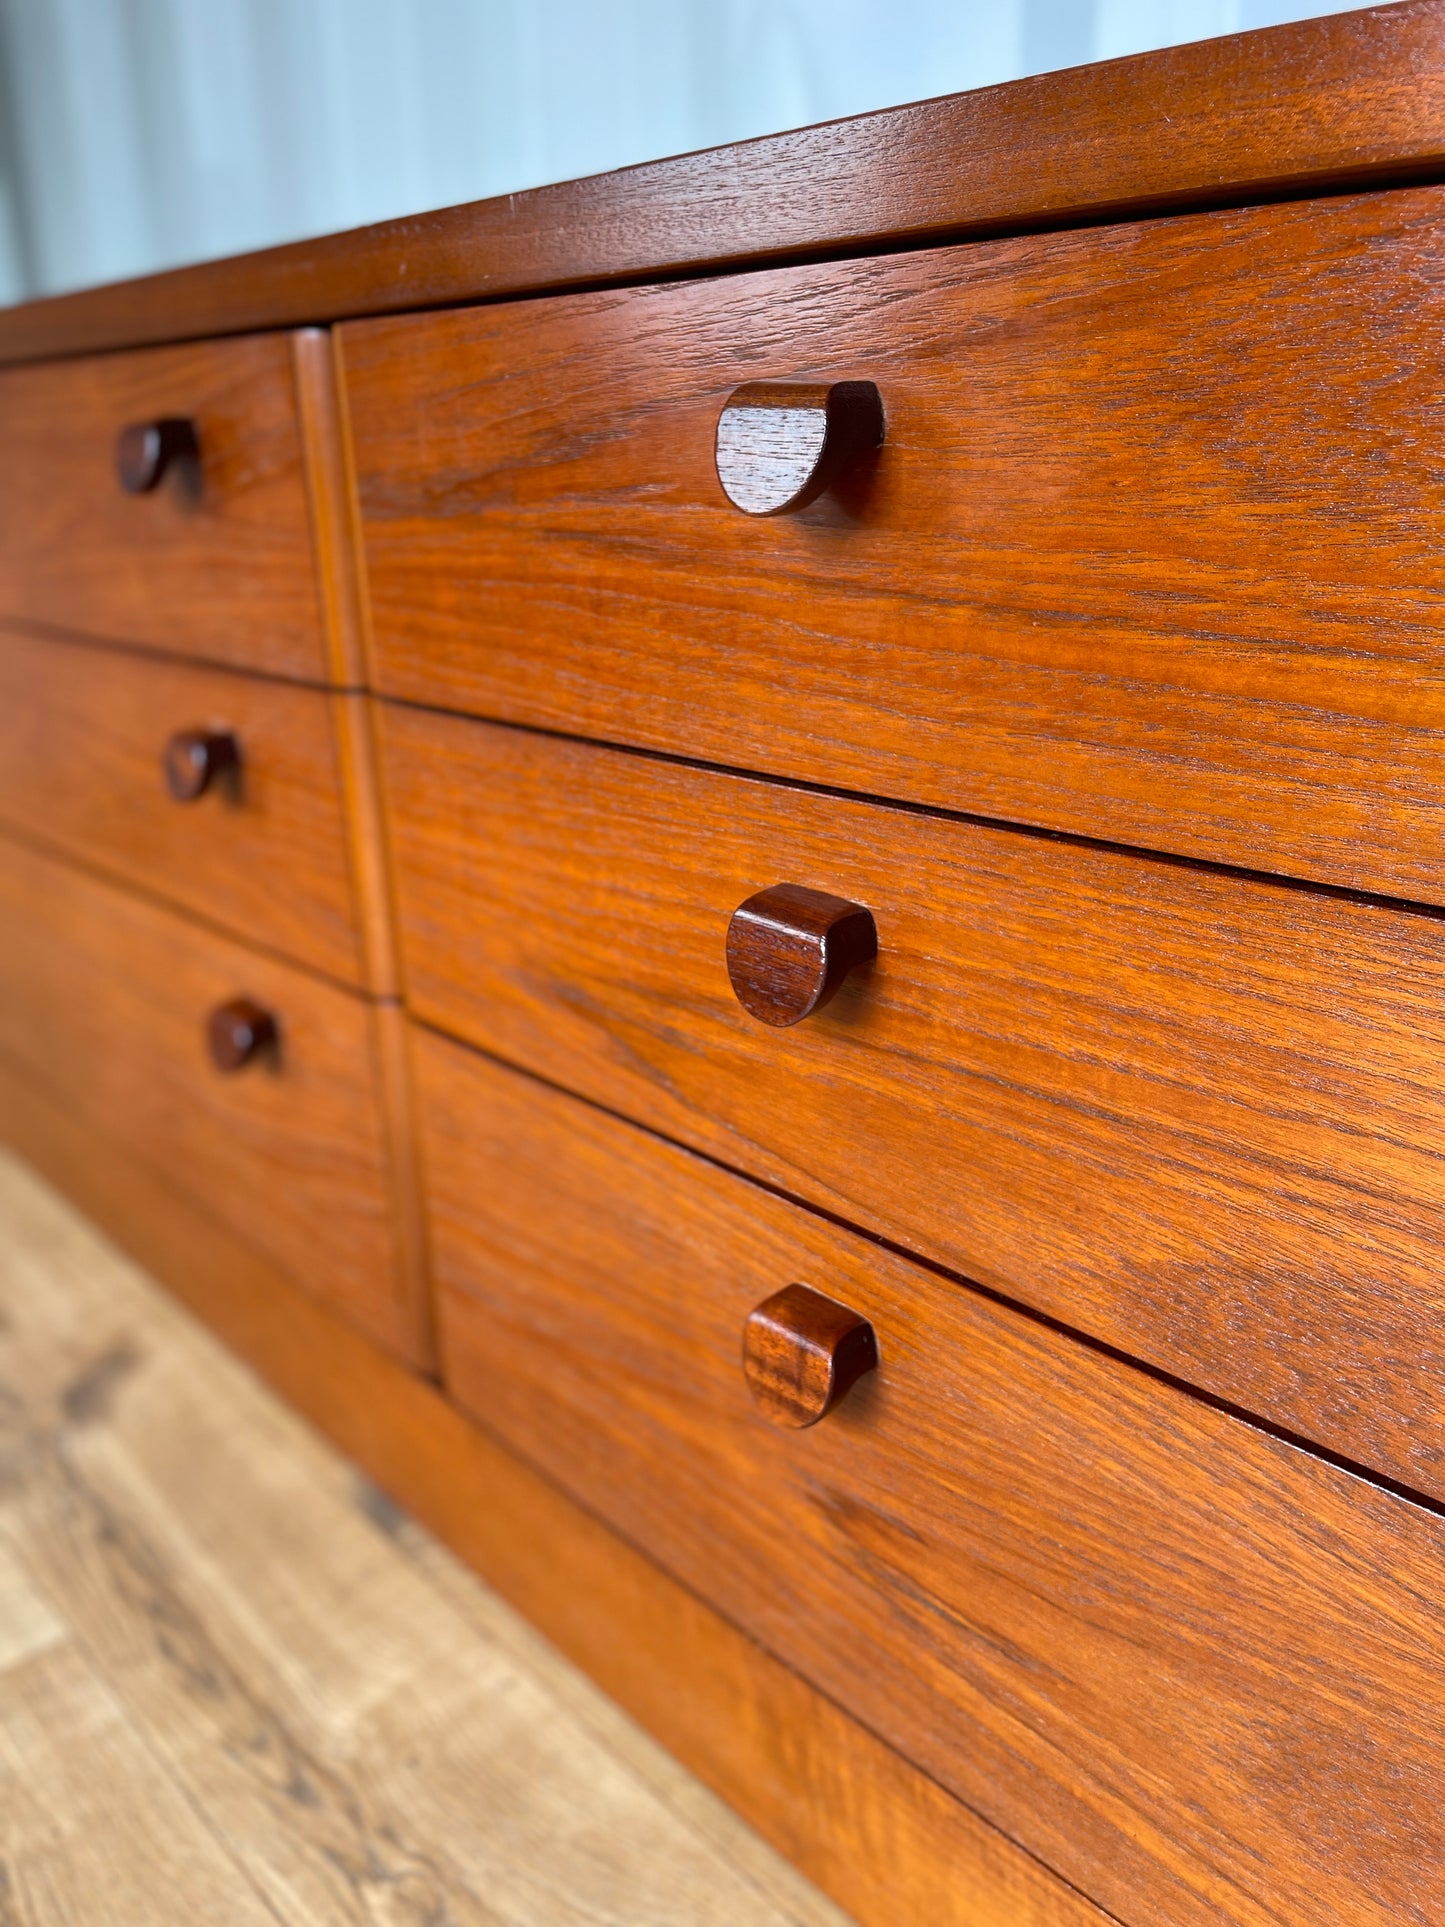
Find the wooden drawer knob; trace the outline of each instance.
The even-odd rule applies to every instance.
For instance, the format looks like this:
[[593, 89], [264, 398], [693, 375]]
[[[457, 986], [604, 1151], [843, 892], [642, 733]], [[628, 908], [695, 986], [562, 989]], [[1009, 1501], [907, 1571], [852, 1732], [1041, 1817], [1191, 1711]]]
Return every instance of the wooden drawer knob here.
[[754, 1017], [771, 1026], [786, 1028], [823, 1007], [833, 996], [850, 969], [873, 960], [877, 954], [876, 926], [871, 912], [860, 905], [804, 886], [782, 883], [750, 897], [733, 913], [727, 934], [726, 955], [729, 978], [740, 1003]]
[[218, 1006], [208, 1019], [206, 1032], [209, 1051], [216, 1068], [225, 1073], [236, 1073], [276, 1043], [278, 1026], [273, 1015], [250, 999], [237, 998]]
[[194, 423], [190, 419], [175, 417], [127, 425], [119, 432], [116, 449], [116, 469], [122, 487], [127, 493], [140, 494], [155, 490], [171, 464], [180, 461], [195, 462], [199, 457], [199, 441]]
[[239, 744], [233, 734], [222, 731], [185, 730], [176, 732], [167, 743], [163, 759], [165, 779], [171, 796], [178, 802], [191, 802], [204, 795], [218, 777], [240, 766]]
[[823, 1418], [862, 1376], [879, 1363], [876, 1336], [870, 1323], [855, 1312], [807, 1286], [793, 1283], [769, 1298], [749, 1315], [744, 1328], [743, 1368], [752, 1395], [765, 1416], [784, 1427], [804, 1428]]
[[739, 387], [730, 397], [719, 418], [715, 452], [717, 475], [728, 500], [745, 513], [756, 516], [778, 515], [802, 509], [818, 497], [852, 460], [883, 443], [884, 415], [878, 388], [871, 382], [851, 381], [831, 384], [754, 383]]

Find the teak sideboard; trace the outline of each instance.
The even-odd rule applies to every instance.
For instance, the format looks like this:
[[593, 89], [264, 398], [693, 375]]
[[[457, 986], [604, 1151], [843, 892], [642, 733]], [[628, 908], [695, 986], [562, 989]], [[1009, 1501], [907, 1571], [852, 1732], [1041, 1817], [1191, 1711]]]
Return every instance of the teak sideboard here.
[[1415, 1], [1013, 84], [0, 313], [0, 1119], [2, 1133], [868, 1927], [1445, 1922], [1445, 0]]

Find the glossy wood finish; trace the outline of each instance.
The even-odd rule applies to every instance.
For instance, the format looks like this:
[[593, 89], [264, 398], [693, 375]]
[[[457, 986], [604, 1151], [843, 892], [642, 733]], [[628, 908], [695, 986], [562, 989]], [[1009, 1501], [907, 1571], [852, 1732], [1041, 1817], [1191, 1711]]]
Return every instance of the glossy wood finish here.
[[[40, 639], [0, 623], [0, 821], [245, 938], [300, 960], [340, 980], [360, 984], [364, 971], [338, 751], [339, 706], [348, 700], [278, 682], [49, 638]], [[241, 747], [242, 767], [185, 808], [172, 801], [160, 763], [173, 729], [195, 725], [233, 736]]]
[[733, 913], [728, 924], [725, 952], [729, 980], [741, 1006], [760, 1021], [774, 1028], [789, 1027], [829, 1004], [851, 971], [871, 964], [877, 956], [877, 932], [872, 913], [862, 906], [803, 885], [781, 884], [753, 894]]
[[[387, 705], [384, 716], [409, 995], [424, 1018], [1327, 1445], [1445, 1497], [1441, 1273], [1445, 1265], [1445, 1108], [1435, 1067], [1445, 1059], [1445, 925], [1438, 917], [743, 779]], [[878, 924], [879, 962], [848, 980], [828, 1010], [791, 1030], [764, 1029], [738, 1006], [726, 974], [725, 939], [731, 907], [760, 874], [809, 881], [871, 906]]]
[[[1423, 1923], [1445, 1911], [1445, 1693], [1436, 1598], [1445, 1582], [1445, 1522], [1050, 1330], [1029, 1322], [641, 1132], [439, 1039], [419, 1051], [448, 1383], [490, 1426], [939, 1779], [1126, 1921], [1170, 1923]], [[823, 1425], [785, 1434], [758, 1415], [735, 1367], [736, 1330], [763, 1281], [782, 1275], [818, 1281], [875, 1326], [883, 1364]]]
[[[345, 330], [379, 683], [394, 696], [715, 761], [1427, 900], [1445, 901], [1445, 850], [1438, 772], [1445, 745], [1433, 356], [1444, 318], [1445, 188], [990, 242], [963, 249], [359, 325]], [[712, 467], [713, 422], [740, 375], [760, 360], [778, 376], [872, 375], [888, 398], [889, 432], [870, 483], [796, 516], [744, 518], [720, 497]]]
[[[0, 431], [7, 457], [0, 474], [0, 615], [183, 655], [305, 679], [325, 680], [327, 664], [311, 556], [311, 537], [289, 341], [274, 335], [107, 357], [0, 373]], [[127, 423], [181, 415], [193, 421], [202, 454], [196, 462], [172, 462], [155, 488], [132, 495], [119, 486], [114, 467], [116, 433]]]
[[[425, 1356], [398, 1256], [381, 1102], [375, 1014], [361, 999], [5, 839], [0, 855], [0, 1054], [88, 1126], [123, 1141], [148, 1165], [293, 1278], [405, 1358]], [[219, 1073], [209, 1058], [206, 1024], [215, 1008], [240, 997], [280, 1016], [280, 1047], [236, 1076]]]
[[744, 1376], [758, 1409], [774, 1423], [792, 1429], [803, 1429], [823, 1419], [862, 1377], [878, 1368], [877, 1339], [868, 1320], [808, 1285], [789, 1284], [753, 1309], [744, 1321], [742, 1355]]
[[682, 157], [36, 303], [0, 314], [0, 360], [20, 360], [110, 346], [339, 319], [603, 281], [693, 272], [710, 266], [1050, 225], [1203, 202], [1211, 205], [1445, 172], [1445, 11], [1438, 0], [1417, 0], [1088, 66]]
[[732, 505], [747, 514], [765, 516], [799, 512], [849, 475], [861, 461], [876, 454], [885, 437], [885, 419], [880, 395], [872, 382], [749, 383], [734, 391], [720, 413], [715, 441], [715, 465], [720, 484]]
[[893, 1752], [661, 1570], [463, 1417], [429, 1385], [293, 1287], [249, 1246], [237, 1241], [113, 1137], [99, 1135], [0, 1059], [0, 1134], [72, 1197], [416, 1517], [467, 1560], [670, 1748], [868, 1927], [1104, 1927], [1105, 1916]]

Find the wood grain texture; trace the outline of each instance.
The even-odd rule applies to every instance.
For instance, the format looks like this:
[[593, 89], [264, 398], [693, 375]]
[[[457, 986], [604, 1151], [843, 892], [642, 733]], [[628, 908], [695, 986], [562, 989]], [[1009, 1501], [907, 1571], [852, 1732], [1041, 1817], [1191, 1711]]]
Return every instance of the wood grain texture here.
[[73, 1639], [61, 1639], [0, 1673], [0, 1895], [7, 1927], [91, 1927], [102, 1918], [112, 1927], [190, 1921], [235, 1923], [235, 1927], [274, 1927], [278, 1915], [253, 1888], [223, 1842], [195, 1811], [186, 1791], [158, 1764], [111, 1688]]
[[[1445, 1582], [1445, 1521], [857, 1238], [659, 1140], [438, 1038], [424, 1040], [418, 1052], [447, 1382], [490, 1426], [948, 1786], [1127, 1921], [1314, 1927], [1323, 1918], [1389, 1927], [1434, 1921], [1445, 1907], [1442, 1642], [1434, 1601]], [[755, 1411], [737, 1363], [737, 1329], [760, 1292], [784, 1278], [810, 1282], [871, 1321], [883, 1362], [821, 1426], [784, 1434]]]
[[[359, 998], [6, 839], [0, 847], [0, 1052], [97, 1128], [117, 1135], [296, 1280], [409, 1359], [421, 1352], [400, 1273], [381, 1104], [375, 1015]], [[217, 1005], [245, 996], [275, 1016], [280, 1041], [275, 1053], [231, 1076], [218, 1074], [208, 1057], [205, 1025]]]
[[0, 1061], [0, 1135], [68, 1191], [303, 1412], [468, 1561], [668, 1746], [868, 1927], [1102, 1927], [1105, 1916], [895, 1754], [446, 1403], [436, 1391], [293, 1288], [250, 1247], [237, 1242], [115, 1139], [101, 1136]]
[[[0, 429], [7, 455], [0, 477], [0, 614], [211, 661], [315, 681], [326, 680], [327, 662], [313, 568], [290, 346], [285, 337], [259, 337], [60, 364], [0, 374]], [[198, 467], [171, 475], [151, 494], [124, 493], [114, 471], [115, 434], [128, 420], [162, 414], [182, 414], [195, 422], [201, 449]]]
[[1438, 173], [1445, 167], [1445, 11], [1438, 0], [1417, 0], [1083, 67], [504, 197], [19, 307], [0, 315], [0, 360], [28, 359], [94, 348], [317, 322], [630, 277], [693, 272], [716, 265], [1049, 225], [1201, 202], [1216, 203]]
[[[959, 249], [357, 325], [345, 330], [379, 686], [393, 696], [819, 782], [1427, 900], [1445, 900], [1439, 769], [1445, 730], [1434, 354], [1444, 315], [1445, 189], [1431, 188], [986, 243]], [[744, 518], [723, 497], [711, 464], [716, 416], [741, 376], [872, 377], [883, 392], [889, 431], [870, 481], [794, 517]]]
[[[349, 815], [343, 804], [342, 770], [348, 700], [281, 682], [31, 634], [0, 622], [0, 820], [242, 937], [295, 958], [340, 981], [364, 981]], [[173, 731], [197, 726], [231, 731], [241, 747], [241, 770], [189, 805], [177, 804], [167, 789], [162, 760]]]
[[[431, 1022], [1355, 1458], [1445, 1497], [1440, 1278], [1445, 1259], [1445, 1117], [1435, 1069], [1445, 1056], [1445, 926], [1438, 917], [700, 770], [387, 705], [383, 715], [412, 1008]], [[878, 923], [878, 963], [850, 976], [829, 1008], [791, 1030], [765, 1029], [739, 1007], [728, 979], [724, 943], [734, 904], [778, 875], [866, 904]]]
[[[842, 1917], [335, 1453], [30, 1172], [0, 1159], [0, 1448], [8, 1473], [0, 1499], [0, 1763], [12, 1732], [37, 1779], [6, 1788], [0, 1812], [8, 1922], [30, 1927], [183, 1927], [248, 1919], [243, 1897], [260, 1896], [265, 1920], [307, 1927], [427, 1922], [476, 1927], [842, 1927]], [[220, 1870], [219, 1890], [198, 1894], [201, 1873]], [[87, 1738], [96, 1699], [104, 1704], [95, 1745]], [[75, 1692], [75, 1674], [104, 1688]]]
[[875, 454], [884, 437], [884, 414], [878, 391], [872, 382], [806, 383], [745, 383], [730, 396], [719, 414], [715, 442], [715, 467], [721, 487], [734, 506], [746, 514], [767, 516], [800, 511], [847, 477], [851, 469]]
[[864, 1375], [878, 1368], [878, 1351], [875, 1334], [866, 1319], [810, 1286], [792, 1283], [775, 1292], [748, 1313], [743, 1325], [742, 1370], [758, 1409], [774, 1423], [801, 1430], [822, 1420]]
[[754, 893], [734, 911], [728, 923], [725, 952], [729, 980], [741, 1006], [760, 1022], [776, 1028], [785, 1028], [828, 1006], [851, 970], [865, 968], [877, 958], [877, 940], [875, 920], [865, 907], [809, 887], [784, 882]]

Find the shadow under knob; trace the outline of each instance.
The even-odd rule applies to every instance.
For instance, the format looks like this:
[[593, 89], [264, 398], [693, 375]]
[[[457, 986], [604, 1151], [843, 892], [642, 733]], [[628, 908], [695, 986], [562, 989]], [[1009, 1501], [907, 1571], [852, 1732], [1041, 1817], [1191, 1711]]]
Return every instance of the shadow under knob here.
[[743, 1367], [748, 1386], [761, 1412], [776, 1424], [798, 1429], [813, 1425], [831, 1411], [861, 1377], [879, 1365], [877, 1338], [870, 1323], [856, 1312], [806, 1285], [790, 1284], [750, 1312], [744, 1328]]
[[217, 1007], [207, 1020], [206, 1035], [210, 1056], [217, 1069], [226, 1074], [239, 1071], [276, 1043], [278, 1032], [275, 1017], [262, 1006], [247, 998], [236, 998]]
[[739, 387], [730, 397], [719, 418], [715, 446], [715, 465], [723, 491], [734, 506], [751, 516], [771, 516], [801, 510], [823, 493], [849, 463], [881, 445], [884, 438], [884, 413], [878, 389], [872, 382], [851, 381], [831, 384], [757, 383]]

